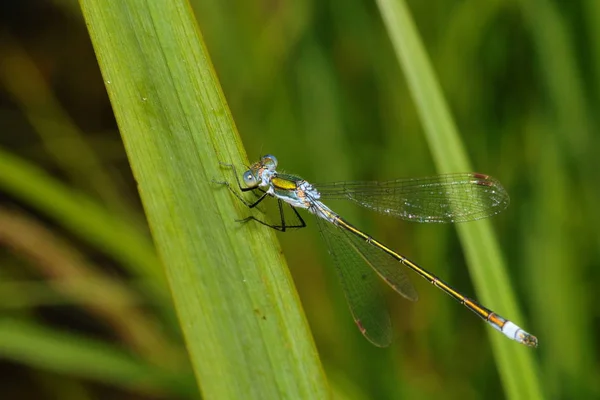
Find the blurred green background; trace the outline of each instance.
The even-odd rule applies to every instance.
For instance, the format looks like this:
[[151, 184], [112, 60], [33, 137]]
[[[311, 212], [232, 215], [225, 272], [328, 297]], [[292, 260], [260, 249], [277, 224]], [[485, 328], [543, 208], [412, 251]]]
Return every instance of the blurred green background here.
[[[0, 11], [0, 176], [0, 380], [4, 398], [118, 399], [199, 398], [169, 298], [152, 277], [140, 278], [135, 268], [139, 260], [158, 269], [133, 179], [77, 2], [71, 0], [4, 2]], [[600, 243], [600, 181], [598, 177], [600, 70], [600, 2], [593, 0], [568, 2], [546, 1], [413, 0], [408, 3], [476, 171], [498, 177], [511, 195], [511, 207], [492, 220], [526, 321], [514, 321], [539, 338], [541, 347], [533, 351], [540, 366], [540, 379], [549, 398], [600, 398], [598, 336], [600, 329], [595, 285], [599, 283]], [[191, 0], [197, 19], [250, 159], [270, 152], [278, 157], [281, 169], [314, 181], [387, 179], [436, 174], [414, 105], [374, 2], [366, 0], [296, 1]], [[442, 398], [504, 398], [503, 393], [484, 323], [439, 291], [415, 277], [421, 300], [413, 305], [387, 289], [397, 339], [389, 349], [375, 349], [358, 332], [347, 309], [330, 260], [311, 217], [308, 229], [279, 235], [325, 368], [336, 392], [351, 399]], [[411, 224], [385, 218], [344, 204], [334, 206], [351, 221], [475, 298], [454, 227]], [[121, 246], [109, 244], [111, 234], [120, 237]]]

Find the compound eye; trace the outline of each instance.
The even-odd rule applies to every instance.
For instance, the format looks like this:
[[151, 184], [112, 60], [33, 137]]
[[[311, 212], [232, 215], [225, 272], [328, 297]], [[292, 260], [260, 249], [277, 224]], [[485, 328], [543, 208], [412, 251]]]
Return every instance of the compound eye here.
[[244, 182], [247, 187], [252, 188], [258, 186], [258, 182], [252, 171], [248, 170], [243, 174], [243, 178]]
[[267, 169], [271, 170], [275, 170], [278, 164], [277, 158], [274, 156], [269, 154], [262, 157], [261, 162]]

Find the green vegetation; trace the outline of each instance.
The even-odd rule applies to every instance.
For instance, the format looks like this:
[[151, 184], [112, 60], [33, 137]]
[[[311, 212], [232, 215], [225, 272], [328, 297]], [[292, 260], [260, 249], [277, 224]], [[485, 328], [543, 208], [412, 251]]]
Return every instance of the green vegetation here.
[[[600, 7], [594, 2], [401, 0], [264, 2], [201, 0], [156, 2], [63, 0], [25, 15], [1, 36], [0, 81], [4, 127], [0, 148], [0, 244], [3, 248], [0, 275], [0, 357], [7, 372], [0, 380], [13, 397], [86, 399], [108, 394], [114, 397], [225, 398], [396, 398], [600, 398], [595, 286], [600, 284], [599, 186], [597, 166], [600, 84]], [[280, 168], [315, 182], [342, 180], [379, 180], [471, 170], [496, 176], [511, 194], [511, 207], [493, 219], [453, 227], [404, 223], [344, 204], [332, 203], [348, 220], [538, 337], [541, 346], [533, 350], [507, 340], [439, 291], [414, 276], [421, 300], [413, 304], [385, 288], [395, 329], [394, 343], [387, 349], [373, 348], [355, 327], [313, 218], [306, 216], [309, 228], [280, 235], [258, 225], [234, 222], [250, 213], [217, 180], [233, 180], [232, 172], [219, 161], [242, 167], [267, 152], [278, 156]], [[31, 15], [44, 15], [45, 25], [34, 24]], [[260, 208], [270, 216], [272, 204]]]

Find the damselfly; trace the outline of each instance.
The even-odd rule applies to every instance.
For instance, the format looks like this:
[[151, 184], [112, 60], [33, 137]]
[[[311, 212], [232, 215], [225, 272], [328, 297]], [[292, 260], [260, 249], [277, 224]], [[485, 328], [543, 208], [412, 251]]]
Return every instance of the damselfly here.
[[[277, 172], [277, 159], [272, 155], [265, 155], [243, 174], [244, 187], [240, 182], [236, 171], [236, 179], [240, 190], [244, 192], [257, 190], [261, 193], [254, 202], [248, 202], [227, 182], [219, 182], [228, 186], [232, 193], [249, 207], [254, 208], [268, 196], [277, 198], [282, 223], [273, 225], [252, 216], [241, 221], [253, 220], [280, 231], [292, 228], [301, 228], [307, 226], [296, 208], [302, 208], [317, 216], [318, 225], [334, 259], [351, 312], [357, 325], [364, 336], [375, 345], [383, 347], [390, 344], [392, 328], [389, 315], [378, 287], [378, 276], [397, 292], [409, 300], [416, 301], [418, 296], [405, 271], [398, 263], [403, 264], [462, 304], [509, 338], [531, 347], [537, 347], [537, 338], [506, 319], [462, 294], [434, 275], [352, 225], [329, 208], [321, 201], [327, 199], [347, 199], [378, 212], [411, 221], [447, 223], [471, 221], [488, 217], [498, 213], [507, 207], [509, 200], [507, 193], [497, 180], [489, 176], [476, 173], [460, 173], [413, 179], [402, 179], [384, 182], [341, 182], [319, 185], [313, 185], [297, 176]], [[286, 225], [283, 210], [283, 202], [290, 205], [298, 220], [297, 225]]]

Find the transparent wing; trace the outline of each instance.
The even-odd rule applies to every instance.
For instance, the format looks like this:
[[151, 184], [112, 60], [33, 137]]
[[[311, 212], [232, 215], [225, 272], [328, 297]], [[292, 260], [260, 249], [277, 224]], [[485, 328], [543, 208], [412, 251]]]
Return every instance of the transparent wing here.
[[405, 297], [411, 300], [417, 300], [417, 293], [407, 277], [402, 265], [391, 257], [352, 234], [320, 218], [317, 218], [318, 225], [334, 260], [343, 289], [353, 317], [361, 332], [369, 341], [378, 346], [385, 347], [391, 343], [392, 337], [392, 331], [390, 319], [384, 299], [382, 295], [378, 275], [382, 278], [393, 288]]
[[407, 274], [405, 266], [385, 252], [352, 233], [340, 228], [335, 228], [341, 230], [344, 235], [361, 257], [379, 276], [383, 280], [398, 293], [409, 300], [414, 301], [418, 301], [418, 295]]
[[333, 258], [350, 310], [357, 325], [364, 336], [375, 345], [381, 347], [386, 347], [391, 343], [392, 337], [391, 323], [386, 304], [381, 292], [377, 276], [367, 265], [354, 247], [349, 243], [341, 230], [325, 220], [317, 217], [318, 225]]
[[378, 212], [408, 220], [420, 222], [433, 222], [442, 223], [471, 221], [488, 217], [503, 211], [509, 205], [509, 196], [498, 180], [486, 175], [475, 173], [457, 173], [430, 177], [402, 179], [384, 182], [340, 182], [314, 185], [321, 194], [321, 200], [334, 199], [347, 199]]

